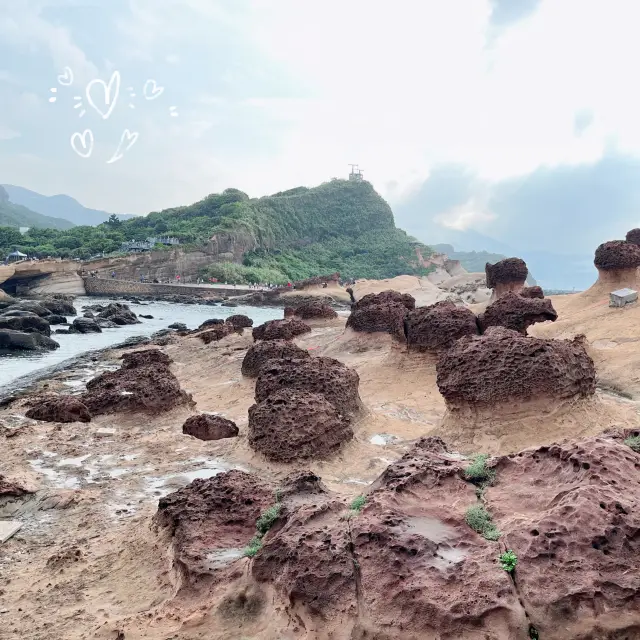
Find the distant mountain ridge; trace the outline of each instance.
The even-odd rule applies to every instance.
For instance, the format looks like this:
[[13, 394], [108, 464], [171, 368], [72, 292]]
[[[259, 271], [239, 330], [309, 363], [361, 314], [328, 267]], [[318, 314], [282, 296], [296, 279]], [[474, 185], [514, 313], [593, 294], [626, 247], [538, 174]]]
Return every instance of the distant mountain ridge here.
[[12, 202], [6, 190], [0, 186], [0, 226], [12, 227], [47, 228], [61, 230], [66, 230], [76, 226], [68, 220], [43, 215], [17, 203]]
[[[41, 215], [65, 220], [77, 225], [95, 226], [107, 221], [111, 213], [85, 207], [72, 197], [62, 194], [51, 196], [46, 196], [31, 190], [16, 185], [0, 185], [5, 189], [11, 202], [25, 207]], [[138, 216], [129, 214], [117, 214], [119, 219], [124, 220]]]

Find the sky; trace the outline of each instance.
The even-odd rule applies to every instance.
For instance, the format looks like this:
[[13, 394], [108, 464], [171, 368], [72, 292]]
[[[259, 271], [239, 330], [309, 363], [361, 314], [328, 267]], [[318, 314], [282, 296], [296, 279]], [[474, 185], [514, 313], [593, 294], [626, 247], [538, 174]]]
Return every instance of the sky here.
[[[89, 207], [119, 213], [141, 213], [189, 203], [233, 185], [255, 197], [300, 185], [312, 186], [334, 177], [347, 177], [350, 163], [359, 163], [365, 177], [392, 205], [398, 223], [425, 242], [484, 237], [528, 251], [591, 255], [599, 242], [623, 236], [628, 228], [640, 225], [640, 96], [638, 81], [640, 3], [633, 0], [241, 0], [0, 0], [0, 183], [16, 184], [46, 194], [67, 193]], [[90, 129], [94, 138], [91, 157], [80, 157], [71, 146], [72, 135]], [[108, 82], [118, 71], [121, 91], [107, 119], [106, 86], [91, 80]], [[126, 129], [135, 144], [109, 164]], [[164, 89], [147, 100], [142, 89], [148, 79]], [[71, 87], [58, 83], [66, 67], [74, 73]], [[77, 134], [75, 144], [83, 154], [88, 148]]]

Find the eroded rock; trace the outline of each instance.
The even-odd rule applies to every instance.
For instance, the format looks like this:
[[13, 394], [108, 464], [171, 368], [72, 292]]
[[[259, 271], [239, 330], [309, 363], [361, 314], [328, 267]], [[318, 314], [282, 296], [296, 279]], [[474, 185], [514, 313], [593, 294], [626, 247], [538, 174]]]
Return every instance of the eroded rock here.
[[271, 461], [286, 462], [305, 459], [325, 459], [337, 451], [342, 444], [352, 439], [353, 435], [349, 422], [324, 395], [293, 389], [283, 389], [273, 392], [261, 402], [249, 408], [249, 445]]
[[[332, 319], [338, 317], [336, 312], [330, 305], [315, 301], [308, 303], [302, 304], [296, 307], [294, 311], [294, 315], [302, 320], [317, 319]], [[286, 310], [285, 308], [285, 317], [287, 317]]]
[[90, 422], [91, 415], [87, 406], [74, 396], [60, 396], [53, 398], [49, 398], [37, 403], [25, 412], [25, 417], [41, 421], [62, 423], [81, 422]]
[[478, 316], [478, 325], [483, 333], [490, 326], [500, 326], [517, 331], [526, 336], [528, 327], [535, 323], [550, 321], [555, 322], [558, 316], [552, 305], [551, 300], [546, 298], [536, 298], [527, 297], [511, 292], [507, 292], [486, 308], [485, 312]]
[[626, 241], [633, 244], [640, 245], [640, 228], [635, 228], [626, 233]]
[[444, 301], [425, 307], [421, 307], [409, 312], [404, 322], [404, 331], [409, 350], [430, 351], [435, 352], [450, 348], [457, 339], [466, 335], [478, 335], [478, 328], [475, 315], [465, 307], [458, 306], [451, 302]]
[[248, 377], [257, 377], [260, 370], [263, 365], [270, 360], [285, 358], [306, 358], [310, 357], [309, 352], [299, 347], [291, 341], [285, 340], [269, 340], [254, 343], [247, 351], [242, 362], [242, 375]]
[[603, 243], [598, 246], [595, 252], [594, 263], [597, 269], [606, 271], [611, 270], [636, 269], [640, 264], [640, 245], [630, 242], [616, 240]]
[[182, 430], [184, 434], [189, 435], [201, 440], [208, 441], [234, 437], [238, 436], [239, 431], [237, 426], [233, 421], [226, 419], [221, 416], [206, 414], [199, 414], [188, 418], [183, 425]]
[[289, 318], [291, 319], [275, 320], [268, 321], [253, 329], [252, 334], [254, 340], [290, 340], [297, 336], [302, 335], [311, 331], [311, 327], [302, 321], [296, 318]]
[[218, 341], [234, 332], [233, 326], [227, 323], [223, 323], [212, 325], [204, 331], [198, 334], [198, 337], [206, 344], [216, 341]]
[[12, 316], [0, 315], [0, 329], [8, 329], [28, 333], [34, 332], [46, 336], [51, 336], [50, 324], [47, 320], [29, 312], [29, 315]]
[[0, 349], [11, 350], [42, 351], [57, 349], [61, 345], [49, 337], [39, 333], [33, 332], [29, 333], [21, 332], [9, 329], [0, 329]]
[[159, 349], [155, 348], [127, 352], [122, 355], [122, 368], [127, 369], [141, 366], [157, 364], [164, 366], [170, 365], [173, 361], [170, 357]]
[[40, 304], [54, 314], [62, 316], [76, 316], [77, 312], [71, 300], [67, 300], [65, 299], [52, 297], [40, 301]]
[[386, 290], [377, 294], [367, 294], [355, 302], [352, 306], [352, 310], [357, 310], [362, 309], [368, 306], [373, 306], [391, 304], [397, 303], [403, 305], [408, 311], [415, 309], [415, 300], [410, 294], [403, 294], [394, 290]]
[[229, 316], [226, 320], [227, 323], [231, 324], [234, 329], [236, 330], [253, 327], [253, 320], [247, 316], [240, 314], [235, 315]]
[[527, 298], [533, 298], [544, 299], [545, 295], [543, 290], [540, 286], [536, 286], [524, 287], [520, 292], [520, 296]]
[[101, 328], [95, 320], [91, 318], [81, 317], [76, 317], [70, 327], [70, 331], [74, 333], [98, 333], [102, 331]]
[[399, 302], [390, 302], [378, 304], [368, 304], [362, 307], [357, 307], [358, 303], [353, 307], [345, 326], [357, 332], [372, 333], [381, 332], [388, 333], [398, 339], [404, 339], [404, 324], [408, 309], [405, 305]]

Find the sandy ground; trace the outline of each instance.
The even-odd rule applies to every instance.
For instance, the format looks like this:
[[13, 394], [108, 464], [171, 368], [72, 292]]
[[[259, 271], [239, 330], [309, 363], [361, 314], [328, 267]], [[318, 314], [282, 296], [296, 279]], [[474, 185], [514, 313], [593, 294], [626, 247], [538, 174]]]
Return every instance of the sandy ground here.
[[[180, 432], [183, 421], [195, 411], [180, 409], [153, 418], [138, 414], [103, 415], [91, 422], [60, 425], [27, 420], [20, 404], [0, 412], [0, 440], [3, 450], [1, 474], [24, 481], [37, 490], [30, 499], [20, 499], [0, 507], [0, 519], [13, 517], [24, 522], [22, 530], [0, 547], [0, 638], [61, 639], [91, 638], [177, 640], [204, 638], [227, 639], [314, 638], [314, 634], [295, 635], [291, 630], [245, 629], [241, 632], [215, 617], [213, 604], [202, 595], [176, 595], [179, 582], [173, 569], [167, 543], [155, 530], [152, 521], [158, 498], [198, 478], [239, 467], [275, 481], [297, 466], [271, 464], [252, 452], [247, 443], [247, 410], [253, 402], [254, 381], [240, 376], [241, 361], [251, 342], [250, 332], [207, 345], [191, 335], [163, 348], [173, 359], [172, 371], [197, 402], [197, 411], [219, 413], [239, 424], [240, 437], [204, 443]], [[520, 407], [501, 415], [473, 417], [479, 427], [469, 432], [469, 422], [445, 418], [445, 405], [436, 385], [435, 360], [429, 356], [407, 353], [387, 335], [366, 335], [345, 331], [340, 320], [316, 324], [312, 332], [295, 341], [313, 354], [332, 356], [359, 371], [360, 391], [366, 410], [354, 426], [355, 438], [331, 461], [296, 465], [317, 472], [330, 489], [349, 497], [359, 494], [390, 463], [402, 455], [416, 438], [430, 433], [439, 435], [464, 452], [510, 452], [580, 434], [596, 433], [611, 426], [638, 426], [638, 405], [633, 401], [602, 391], [590, 402], [553, 409], [538, 405], [535, 416], [519, 416]], [[587, 333], [602, 379], [632, 394], [638, 387], [638, 372], [633, 366], [640, 355], [639, 307], [613, 311], [605, 305], [559, 297], [553, 300], [561, 317], [557, 323], [535, 328], [538, 334], [566, 337], [582, 332]], [[82, 385], [70, 371], [67, 378], [49, 382], [48, 390], [80, 389]], [[119, 354], [115, 352], [97, 367], [116, 367]], [[98, 437], [100, 428], [115, 428], [114, 436]], [[378, 286], [403, 290], [396, 279]], [[240, 577], [249, 560], [238, 560]]]

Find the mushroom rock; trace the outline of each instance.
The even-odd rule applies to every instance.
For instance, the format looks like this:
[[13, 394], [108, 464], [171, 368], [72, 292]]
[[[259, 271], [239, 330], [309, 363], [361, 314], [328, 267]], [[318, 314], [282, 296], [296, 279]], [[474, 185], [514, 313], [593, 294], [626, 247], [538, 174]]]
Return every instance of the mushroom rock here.
[[284, 318], [287, 319], [293, 317], [295, 314], [295, 308], [291, 307], [285, 307], [284, 310]]
[[204, 331], [198, 334], [198, 337], [206, 344], [216, 341], [218, 341], [234, 332], [233, 325], [226, 323], [221, 324], [211, 325], [211, 327]]
[[241, 371], [243, 376], [250, 377], [257, 377], [262, 366], [267, 362], [274, 359], [305, 358], [311, 357], [309, 352], [299, 347], [291, 341], [285, 340], [268, 340], [255, 343], [248, 349], [243, 359]]
[[41, 421], [62, 423], [81, 422], [91, 422], [91, 415], [86, 405], [77, 398], [72, 396], [60, 396], [52, 398], [47, 398], [37, 403], [25, 412], [25, 417]]
[[545, 297], [543, 289], [539, 285], [528, 287], [524, 287], [520, 292], [520, 296], [527, 298], [537, 298], [542, 299]]
[[583, 336], [568, 340], [554, 340], [529, 337], [500, 326], [489, 327], [482, 336], [466, 336], [457, 341], [454, 346], [440, 356], [437, 366], [437, 385], [449, 409], [454, 410], [465, 407], [493, 406], [510, 401], [523, 401], [536, 398], [552, 398], [557, 400], [592, 396], [595, 392], [596, 375], [594, 363], [586, 352]]
[[598, 246], [595, 252], [594, 264], [598, 270], [598, 282], [617, 287], [625, 287], [638, 288], [637, 279], [637, 269], [640, 264], [640, 245], [626, 241], [615, 240], [604, 243]]
[[[376, 333], [380, 332], [387, 333], [400, 340], [404, 338], [404, 323], [408, 310], [407, 306], [399, 302], [388, 302], [377, 304], [367, 304], [358, 308], [358, 303], [354, 305], [347, 321], [346, 326], [356, 332], [371, 333]], [[366, 295], [360, 302], [368, 297]]]
[[232, 325], [235, 330], [240, 330], [245, 328], [249, 328], [253, 326], [253, 320], [247, 316], [240, 314], [229, 316], [226, 320], [227, 323]]
[[626, 241], [633, 244], [640, 245], [640, 228], [635, 228], [626, 233]]
[[411, 295], [402, 293], [392, 290], [386, 290], [376, 294], [367, 294], [353, 304], [351, 309], [362, 309], [368, 306], [384, 305], [394, 303], [398, 303], [406, 307], [407, 310], [411, 310], [415, 309], [415, 300]]
[[268, 460], [287, 463], [303, 459], [325, 459], [337, 451], [342, 444], [352, 439], [353, 433], [347, 418], [340, 414], [334, 405], [323, 395], [295, 389], [284, 388], [269, 395], [263, 400], [249, 408], [249, 444], [255, 450], [262, 453]]
[[535, 323], [549, 321], [557, 321], [557, 313], [553, 307], [550, 299], [542, 298], [528, 298], [512, 292], [507, 292], [487, 307], [483, 314], [478, 316], [478, 322], [481, 332], [485, 332], [488, 327], [495, 326], [500, 326], [517, 331], [526, 336], [528, 327]]
[[88, 382], [86, 386], [86, 392], [80, 396], [80, 400], [87, 406], [91, 414], [95, 415], [125, 411], [163, 412], [182, 405], [191, 406], [195, 404], [191, 396], [181, 389], [179, 382], [170, 369], [159, 361], [136, 365], [134, 360], [128, 359], [119, 370], [102, 373]]
[[359, 377], [357, 372], [337, 360], [327, 357], [311, 357], [270, 360], [262, 367], [256, 380], [255, 399], [259, 403], [265, 400], [272, 394], [283, 389], [290, 389], [323, 395], [336, 409], [341, 414], [349, 417], [359, 412], [362, 405], [359, 395]]
[[158, 364], [166, 367], [174, 361], [166, 354], [159, 349], [155, 348], [149, 349], [127, 352], [122, 355], [122, 368], [126, 369], [135, 368], [141, 366]]
[[528, 269], [526, 263], [522, 259], [513, 257], [502, 260], [494, 264], [486, 263], [485, 268], [487, 288], [493, 289], [493, 299], [497, 299], [509, 291], [518, 292], [524, 287], [528, 274]]
[[468, 308], [457, 306], [453, 302], [442, 301], [426, 307], [420, 307], [408, 313], [404, 322], [405, 334], [409, 350], [430, 351], [438, 351], [449, 348], [460, 337], [479, 334], [475, 316]]
[[320, 302], [312, 302], [299, 305], [294, 311], [294, 315], [302, 320], [317, 319], [331, 319], [339, 317], [335, 310], [328, 305]]
[[201, 575], [214, 574], [235, 558], [241, 558], [243, 547], [247, 546], [256, 533], [256, 520], [274, 501], [274, 493], [271, 487], [254, 475], [237, 470], [231, 470], [207, 479], [197, 479], [187, 486], [160, 499], [154, 521], [157, 526], [170, 534], [175, 561], [183, 568], [188, 582], [194, 582]]
[[296, 318], [268, 321], [253, 329], [252, 334], [254, 340], [290, 340], [305, 333], [311, 332], [311, 327], [302, 321]]
[[[197, 330], [202, 330], [214, 327], [214, 326], [224, 324], [224, 320], [217, 318], [212, 318], [205, 321], [199, 326]], [[171, 328], [173, 325], [168, 326]], [[179, 324], [181, 323], [176, 323]], [[186, 324], [185, 327], [186, 329]]]
[[226, 419], [221, 416], [206, 414], [199, 414], [188, 418], [183, 425], [182, 430], [184, 434], [189, 435], [201, 440], [210, 441], [233, 437], [237, 437], [239, 432], [238, 428], [233, 421]]

